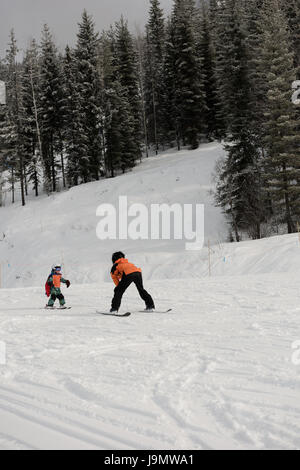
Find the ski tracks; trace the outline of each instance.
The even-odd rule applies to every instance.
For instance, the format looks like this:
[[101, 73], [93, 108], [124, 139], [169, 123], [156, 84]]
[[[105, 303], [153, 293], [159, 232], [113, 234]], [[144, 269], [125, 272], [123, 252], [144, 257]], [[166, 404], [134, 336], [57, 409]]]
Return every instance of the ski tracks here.
[[[2, 423], [6, 430], [5, 434], [0, 434], [0, 446], [7, 447], [30, 449], [114, 449], [140, 449], [139, 436], [125, 429], [120, 433], [120, 427], [114, 426], [103, 417], [94, 412], [87, 413], [82, 411], [78, 402], [73, 399], [73, 406], [43, 397], [20, 392], [15, 389], [0, 386], [0, 410]], [[147, 445], [151, 448], [155, 448], [155, 442], [148, 439]], [[83, 401], [82, 392], [76, 384], [78, 393]], [[24, 434], [28, 436], [28, 443], [21, 438]], [[68, 387], [74, 396], [73, 388], [69, 383]], [[96, 398], [86, 394], [85, 399]]]
[[[90, 308], [74, 307], [70, 316], [38, 313], [39, 293], [30, 292], [36, 303], [30, 307], [31, 299], [24, 301], [24, 290], [11, 292], [8, 302], [6, 291], [0, 300], [4, 310], [1, 314], [1, 340], [7, 343], [7, 364], [0, 367], [0, 448], [14, 448], [197, 449], [267, 449], [300, 448], [300, 420], [299, 390], [300, 386], [298, 370], [291, 360], [293, 341], [298, 340], [299, 306], [296, 277], [275, 276], [271, 279], [262, 277], [214, 279], [209, 280], [167, 281], [163, 287], [154, 282], [153, 289], [159, 305], [174, 305], [174, 315], [135, 315], [126, 322], [119, 322], [89, 314]], [[99, 298], [91, 294], [91, 303], [98, 304]], [[80, 295], [74, 294], [74, 304], [80, 304]], [[129, 307], [128, 298], [124, 298], [124, 308]], [[138, 300], [135, 306], [130, 299], [130, 307], [139, 308]]]

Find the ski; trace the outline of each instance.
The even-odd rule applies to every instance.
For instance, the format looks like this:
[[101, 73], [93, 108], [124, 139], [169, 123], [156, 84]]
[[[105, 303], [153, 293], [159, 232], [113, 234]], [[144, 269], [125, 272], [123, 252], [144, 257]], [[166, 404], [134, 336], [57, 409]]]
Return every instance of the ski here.
[[127, 312], [123, 314], [116, 313], [104, 312], [96, 311], [96, 314], [106, 315], [106, 316], [123, 317], [129, 317], [131, 314], [131, 312]]
[[48, 306], [44, 307], [45, 310], [50, 310], [48, 311], [57, 310], [68, 310], [72, 308], [73, 307], [46, 307]]
[[171, 313], [169, 312], [173, 311], [172, 307], [171, 309], [165, 310], [164, 311], [154, 310], [149, 311], [143, 310], [136, 312], [139, 313], [155, 313], [162, 314]]

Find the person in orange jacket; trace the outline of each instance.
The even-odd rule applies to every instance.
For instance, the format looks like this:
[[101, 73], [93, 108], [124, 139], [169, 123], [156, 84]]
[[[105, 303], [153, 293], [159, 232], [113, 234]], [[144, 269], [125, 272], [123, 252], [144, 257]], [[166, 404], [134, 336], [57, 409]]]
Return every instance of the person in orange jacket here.
[[121, 252], [115, 252], [112, 257], [113, 266], [111, 272], [111, 276], [116, 286], [114, 293], [114, 297], [112, 301], [112, 306], [110, 312], [115, 314], [119, 310], [123, 296], [128, 287], [133, 283], [136, 285], [138, 291], [141, 298], [145, 301], [146, 307], [146, 311], [151, 311], [155, 309], [155, 306], [152, 298], [148, 292], [144, 288], [143, 283], [142, 270], [131, 263], [130, 264], [126, 258], [125, 260], [125, 254]]

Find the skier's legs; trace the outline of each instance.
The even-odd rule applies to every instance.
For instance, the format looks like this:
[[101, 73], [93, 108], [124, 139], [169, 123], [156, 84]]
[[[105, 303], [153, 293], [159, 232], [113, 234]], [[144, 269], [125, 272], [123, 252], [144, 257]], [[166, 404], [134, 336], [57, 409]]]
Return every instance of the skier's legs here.
[[53, 307], [57, 297], [56, 298], [56, 294], [54, 292], [52, 293], [51, 294], [48, 304], [49, 307]]
[[130, 277], [133, 275], [129, 275], [129, 276], [124, 277], [114, 291], [114, 297], [112, 301], [112, 309], [118, 311], [120, 307], [123, 295], [127, 289], [133, 281], [134, 280]]
[[64, 306], [65, 304], [65, 299], [60, 289], [56, 288], [51, 291], [51, 296], [49, 300], [48, 305], [49, 307], [53, 307], [56, 300], [57, 299], [59, 300], [60, 306]]
[[134, 273], [134, 282], [138, 290], [140, 296], [145, 302], [147, 310], [148, 309], [155, 309], [155, 305], [153, 300], [150, 294], [144, 289], [143, 282], [142, 274], [140, 273]]
[[65, 299], [62, 293], [60, 293], [57, 297], [58, 301], [59, 299], [60, 305], [60, 306], [64, 306], [66, 302], [65, 303]]

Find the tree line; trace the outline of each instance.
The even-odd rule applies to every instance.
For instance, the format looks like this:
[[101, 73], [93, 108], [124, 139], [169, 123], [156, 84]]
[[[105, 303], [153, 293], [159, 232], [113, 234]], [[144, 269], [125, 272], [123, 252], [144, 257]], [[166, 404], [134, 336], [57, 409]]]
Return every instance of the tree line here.
[[172, 14], [166, 18], [159, 0], [149, 0], [149, 14], [145, 31], [132, 34], [124, 17], [100, 35], [96, 30], [93, 19], [85, 10], [80, 21], [75, 47], [67, 46], [63, 53], [57, 49], [48, 26], [44, 26], [40, 45], [33, 40], [22, 61], [18, 61], [18, 47], [12, 31], [6, 58], [0, 63], [0, 78], [7, 83], [7, 106], [0, 109], [1, 170], [9, 173], [13, 199], [16, 181], [20, 182], [23, 205], [31, 185], [37, 196], [41, 191], [54, 192], [61, 185], [69, 187], [128, 171], [151, 149], [157, 152], [172, 146], [196, 149], [201, 142], [217, 140], [225, 142], [226, 158], [218, 164], [216, 178], [216, 204], [221, 206], [228, 219], [231, 239], [239, 241], [244, 232], [256, 239], [264, 236], [271, 227], [276, 229], [285, 224], [289, 233], [296, 230], [300, 208], [299, 163], [299, 109], [291, 101], [292, 82], [299, 78], [300, 54], [300, 0], [199, 0], [174, 0]]

